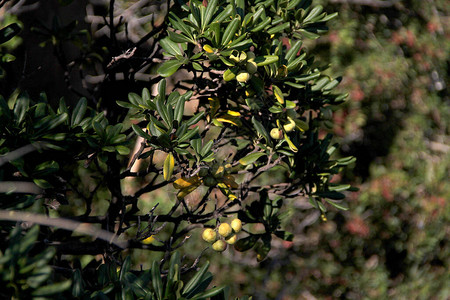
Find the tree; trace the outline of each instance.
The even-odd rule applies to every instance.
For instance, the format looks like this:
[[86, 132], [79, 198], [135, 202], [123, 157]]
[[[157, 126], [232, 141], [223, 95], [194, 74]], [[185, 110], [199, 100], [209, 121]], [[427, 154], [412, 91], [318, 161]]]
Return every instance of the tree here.
[[[303, 45], [304, 40], [317, 38], [327, 30], [326, 23], [337, 15], [324, 13], [321, 5], [312, 6], [312, 1], [213, 1], [170, 2], [162, 23], [136, 42], [127, 41], [126, 51], [118, 53], [122, 46], [118, 38], [122, 24], [114, 22], [114, 1], [110, 2], [109, 21], [108, 60], [103, 61], [104, 79], [99, 85], [101, 92], [87, 89], [88, 96], [68, 106], [63, 98], [53, 107], [43, 93], [36, 99], [20, 89], [0, 101], [1, 192], [1, 232], [2, 236], [1, 279], [6, 287], [1, 296], [55, 296], [92, 298], [133, 297], [150, 299], [228, 297], [226, 288], [221, 286], [207, 289], [213, 279], [206, 262], [184, 285], [181, 277], [198, 267], [201, 256], [200, 250], [191, 264], [184, 263], [179, 253], [188, 242], [207, 246], [207, 242], [190, 240], [191, 233], [205, 228], [204, 239], [214, 243], [211, 247], [218, 252], [233, 244], [236, 251], [254, 250], [257, 261], [263, 261], [270, 251], [273, 238], [292, 241], [293, 235], [282, 227], [293, 207], [292, 199], [302, 199], [321, 212], [323, 220], [328, 207], [347, 209], [340, 201], [346, 197], [342, 192], [356, 190], [349, 185], [332, 183], [333, 176], [355, 160], [351, 157], [337, 158], [331, 157], [339, 145], [331, 143], [332, 136], [322, 134], [321, 128], [331, 122], [332, 111], [344, 102], [345, 96], [332, 92], [341, 80], [327, 75], [327, 65], [315, 60]], [[64, 48], [66, 42], [83, 44], [75, 23], [61, 24], [55, 16], [52, 29], [42, 25], [33, 30], [48, 39], [70, 82], [70, 67], [77, 65], [81, 67], [105, 53], [95, 53], [95, 44], [82, 49], [80, 57], [68, 63]], [[148, 270], [135, 270], [128, 252], [134, 249], [142, 249], [161, 253]], [[108, 99], [115, 84], [119, 85], [119, 75], [131, 85], [127, 99]], [[156, 64], [156, 72], [142, 89], [135, 83], [141, 68]], [[145, 208], [144, 195], [165, 189], [170, 196], [149, 208]], [[9, 40], [21, 28], [15, 23], [2, 29], [2, 42]], [[91, 255], [88, 263], [77, 260], [78, 255]], [[41, 224], [24, 232], [23, 227], [32, 223]], [[151, 38], [151, 48], [140, 47]]]

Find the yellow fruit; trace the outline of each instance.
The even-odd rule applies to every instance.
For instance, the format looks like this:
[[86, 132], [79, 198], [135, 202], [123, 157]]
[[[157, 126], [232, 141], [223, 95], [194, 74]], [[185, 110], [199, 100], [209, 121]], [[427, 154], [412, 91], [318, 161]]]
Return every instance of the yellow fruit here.
[[286, 132], [290, 132], [294, 130], [296, 126], [296, 124], [294, 120], [292, 118], [288, 117], [286, 118], [288, 119], [287, 123], [284, 124], [283, 127]]
[[237, 236], [235, 234], [225, 239], [226, 243], [231, 245], [235, 244], [237, 240]]
[[283, 134], [282, 131], [281, 131], [277, 128], [273, 128], [270, 133], [270, 135], [272, 138], [277, 140], [283, 138]]
[[236, 79], [239, 82], [243, 82], [241, 83], [247, 82], [250, 78], [250, 74], [248, 72], [244, 71], [241, 71], [237, 74]]
[[217, 251], [218, 252], [223, 252], [227, 247], [227, 243], [222, 240], [217, 240], [212, 246], [213, 250]]
[[237, 233], [241, 231], [242, 227], [242, 223], [240, 219], [235, 219], [230, 223], [231, 227], [235, 233]]
[[227, 223], [223, 223], [219, 226], [218, 230], [219, 234], [225, 238], [231, 235], [232, 234], [232, 230], [231, 226]]
[[217, 236], [216, 232], [212, 229], [211, 228], [207, 228], [203, 231], [202, 236], [203, 240], [209, 243], [212, 243], [216, 241]]
[[247, 61], [246, 66], [247, 71], [251, 74], [254, 74], [257, 70], [257, 64], [253, 61]]

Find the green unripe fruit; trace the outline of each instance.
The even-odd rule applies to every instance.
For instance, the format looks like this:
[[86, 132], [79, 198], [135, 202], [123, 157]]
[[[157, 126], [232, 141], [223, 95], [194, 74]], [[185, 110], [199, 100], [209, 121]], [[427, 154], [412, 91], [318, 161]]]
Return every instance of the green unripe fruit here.
[[240, 219], [235, 219], [230, 223], [231, 227], [235, 233], [237, 233], [241, 231], [242, 227], [242, 223]]
[[245, 54], [247, 54], [247, 58], [248, 60], [252, 60], [255, 59], [255, 55], [254, 52], [249, 51]]
[[221, 252], [225, 251], [227, 247], [227, 243], [222, 240], [217, 240], [212, 246], [213, 250], [218, 251], [216, 252]]
[[244, 83], [248, 81], [250, 78], [251, 77], [249, 73], [245, 71], [241, 71], [237, 74], [236, 79], [239, 83], [240, 82]]
[[296, 125], [295, 121], [292, 118], [288, 117], [288, 121], [287, 123], [283, 125], [283, 127], [286, 132], [290, 132], [294, 130]]
[[283, 138], [283, 134], [282, 131], [277, 128], [273, 128], [270, 132], [270, 136], [274, 139], [278, 140], [282, 138]]
[[217, 185], [217, 183], [216, 179], [211, 176], [208, 176], [203, 179], [203, 184], [208, 187], [213, 187]]
[[256, 73], [257, 69], [257, 64], [253, 61], [247, 61], [246, 66], [247, 71], [251, 74], [252, 74]]
[[227, 223], [223, 223], [219, 226], [218, 230], [219, 234], [224, 237], [226, 238], [232, 234], [232, 230], [231, 226]]
[[201, 168], [199, 172], [199, 176], [201, 177], [205, 177], [208, 173], [208, 169], [206, 168]]
[[237, 240], [237, 236], [235, 234], [225, 239], [226, 243], [231, 245], [235, 244]]
[[209, 243], [211, 243], [215, 242], [217, 238], [217, 234], [216, 233], [213, 229], [209, 228], [207, 228], [203, 231], [202, 236], [203, 240]]

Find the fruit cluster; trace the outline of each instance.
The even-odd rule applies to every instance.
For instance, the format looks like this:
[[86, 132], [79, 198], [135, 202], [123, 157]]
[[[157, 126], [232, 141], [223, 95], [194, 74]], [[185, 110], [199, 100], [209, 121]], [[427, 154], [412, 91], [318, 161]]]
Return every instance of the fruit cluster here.
[[227, 249], [227, 245], [229, 244], [231, 245], [235, 243], [237, 239], [237, 235], [236, 234], [240, 232], [242, 228], [242, 221], [236, 218], [230, 224], [226, 223], [221, 223], [219, 227], [215, 229], [209, 228], [204, 229], [202, 236], [203, 240], [207, 242], [212, 244], [212, 249], [218, 252], [222, 252]]

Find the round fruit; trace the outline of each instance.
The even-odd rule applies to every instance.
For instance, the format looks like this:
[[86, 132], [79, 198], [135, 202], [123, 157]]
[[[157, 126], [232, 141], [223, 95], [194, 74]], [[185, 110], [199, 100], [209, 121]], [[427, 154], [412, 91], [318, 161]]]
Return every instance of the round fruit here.
[[292, 118], [288, 117], [288, 119], [287, 123], [283, 125], [283, 127], [286, 132], [290, 132], [294, 130], [296, 125], [295, 121]]
[[216, 186], [217, 182], [216, 179], [215, 180], [212, 176], [208, 176], [204, 178], [203, 182], [205, 186], [211, 187]]
[[218, 252], [223, 252], [227, 247], [227, 243], [222, 240], [217, 240], [212, 246], [213, 250], [217, 251]]
[[217, 236], [216, 232], [212, 229], [211, 228], [207, 228], [203, 231], [202, 236], [203, 240], [207, 242], [212, 243], [216, 241]]
[[277, 140], [282, 138], [283, 136], [282, 130], [281, 132], [278, 128], [273, 128], [270, 133], [270, 135], [272, 138]]
[[206, 168], [201, 168], [199, 172], [199, 176], [201, 177], [205, 177], [208, 173], [208, 169]]
[[257, 70], [257, 64], [253, 61], [247, 61], [246, 66], [247, 71], [251, 74], [254, 74]]
[[230, 223], [231, 227], [235, 233], [237, 233], [241, 231], [242, 227], [242, 223], [240, 219], [235, 219]]
[[237, 235], [233, 234], [235, 235], [232, 235], [225, 240], [227, 244], [228, 244], [232, 245], [236, 243], [237, 239]]
[[255, 59], [255, 55], [254, 52], [249, 51], [245, 54], [247, 54], [247, 58], [248, 60], [252, 60]]
[[237, 81], [243, 83], [247, 82], [250, 78], [250, 74], [248, 72], [244, 71], [241, 71], [237, 74], [236, 79]]
[[219, 234], [225, 238], [231, 235], [232, 234], [232, 230], [231, 226], [227, 223], [223, 223], [219, 226], [218, 230]]

